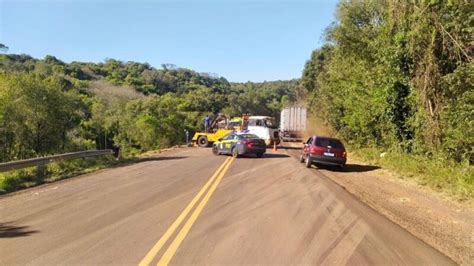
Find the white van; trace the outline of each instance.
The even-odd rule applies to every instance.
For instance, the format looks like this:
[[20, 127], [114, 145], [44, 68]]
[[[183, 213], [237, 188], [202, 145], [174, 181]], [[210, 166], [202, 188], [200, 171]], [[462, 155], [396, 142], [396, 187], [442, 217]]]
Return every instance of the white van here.
[[279, 133], [278, 126], [273, 117], [265, 116], [250, 116], [248, 119], [247, 130], [251, 133], [256, 135], [260, 138], [264, 140], [267, 146], [271, 146], [275, 143], [278, 145], [280, 141], [279, 138]]

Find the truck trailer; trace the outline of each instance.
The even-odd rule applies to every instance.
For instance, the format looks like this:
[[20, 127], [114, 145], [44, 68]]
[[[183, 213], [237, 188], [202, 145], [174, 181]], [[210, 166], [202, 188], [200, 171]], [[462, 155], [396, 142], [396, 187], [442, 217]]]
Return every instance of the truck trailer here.
[[288, 107], [281, 110], [280, 125], [280, 137], [282, 141], [301, 141], [304, 137], [306, 129], [307, 119], [307, 111], [305, 107]]

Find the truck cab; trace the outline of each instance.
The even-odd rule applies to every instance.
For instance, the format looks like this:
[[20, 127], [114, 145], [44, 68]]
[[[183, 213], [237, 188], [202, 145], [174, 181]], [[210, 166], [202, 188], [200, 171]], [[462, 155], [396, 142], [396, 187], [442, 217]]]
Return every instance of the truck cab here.
[[269, 146], [273, 145], [275, 143], [278, 145], [280, 141], [279, 138], [279, 133], [278, 126], [273, 117], [265, 116], [249, 116], [246, 122], [246, 128], [248, 132], [256, 135], [260, 138], [264, 140], [266, 145]]

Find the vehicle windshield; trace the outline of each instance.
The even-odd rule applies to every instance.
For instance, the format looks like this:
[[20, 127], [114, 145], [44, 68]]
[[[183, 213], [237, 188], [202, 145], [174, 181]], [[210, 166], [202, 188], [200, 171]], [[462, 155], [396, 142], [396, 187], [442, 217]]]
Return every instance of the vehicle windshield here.
[[342, 143], [338, 140], [326, 138], [317, 138], [316, 141], [316, 146], [323, 147], [330, 147], [338, 149], [344, 149], [344, 147]]
[[276, 128], [278, 127], [275, 120], [272, 118], [267, 118], [264, 120], [265, 122], [266, 127], [271, 128]]
[[259, 138], [259, 137], [253, 134], [242, 134], [238, 135], [240, 138], [241, 139], [252, 139]]

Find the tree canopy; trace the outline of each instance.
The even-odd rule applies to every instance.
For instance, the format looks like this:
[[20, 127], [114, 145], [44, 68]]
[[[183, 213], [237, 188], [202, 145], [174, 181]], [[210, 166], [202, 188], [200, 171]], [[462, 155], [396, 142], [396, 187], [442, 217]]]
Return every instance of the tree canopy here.
[[474, 143], [474, 75], [472, 36], [474, 22], [472, 1], [423, 1], [415, 2], [393, 1], [342, 1], [337, 5], [336, 20], [326, 31], [326, 43], [320, 48], [315, 50], [305, 66], [298, 91], [328, 124], [337, 131], [340, 136], [357, 146], [373, 146], [396, 149], [406, 152], [440, 157], [449, 160], [472, 163], [474, 159], [473, 151]]
[[37, 59], [27, 55], [1, 54], [0, 59], [0, 130], [0, 161], [27, 158], [35, 156], [89, 148], [109, 148], [119, 145], [125, 153], [132, 153], [175, 145], [184, 141], [184, 129], [193, 132], [203, 128], [203, 116], [221, 113], [236, 116], [246, 113], [269, 115], [278, 117], [280, 107], [295, 98], [293, 93], [298, 81], [281, 81], [257, 83], [231, 83], [215, 74], [207, 73], [199, 73], [189, 69], [177, 67], [171, 64], [164, 64], [160, 70], [146, 63], [124, 62], [113, 59], [107, 59], [102, 63], [71, 62], [66, 63], [53, 56], [48, 55], [43, 59]]

